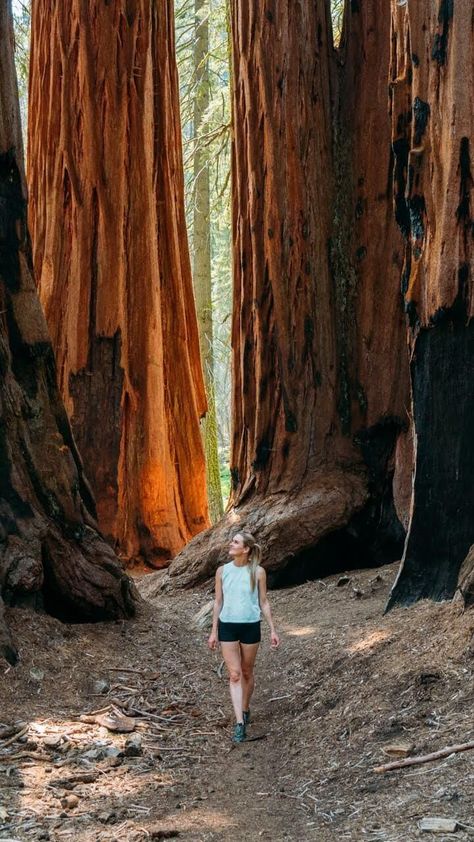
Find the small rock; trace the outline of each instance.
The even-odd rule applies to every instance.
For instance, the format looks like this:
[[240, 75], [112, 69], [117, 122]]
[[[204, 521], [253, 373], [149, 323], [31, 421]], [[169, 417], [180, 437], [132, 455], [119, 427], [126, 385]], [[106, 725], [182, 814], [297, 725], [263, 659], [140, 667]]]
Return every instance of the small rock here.
[[69, 810], [73, 809], [79, 805], [79, 799], [77, 795], [73, 794], [69, 794], [61, 799], [61, 804], [64, 808]]
[[43, 741], [44, 746], [48, 748], [58, 748], [62, 741], [62, 735], [51, 735], [45, 737]]
[[142, 742], [141, 735], [135, 734], [126, 740], [124, 749], [122, 753], [124, 757], [134, 757], [141, 756], [143, 752]]
[[349, 584], [351, 582], [351, 578], [347, 575], [343, 575], [338, 579], [337, 584], [336, 582], [338, 588], [339, 587]]
[[98, 760], [101, 754], [101, 750], [97, 749], [90, 749], [82, 755], [84, 759], [85, 758], [89, 760]]
[[353, 596], [358, 599], [363, 597], [363, 591], [356, 587], [353, 587], [352, 590]]
[[104, 811], [98, 815], [98, 819], [101, 823], [106, 824], [110, 823], [114, 821], [116, 817], [116, 813], [113, 811]]
[[108, 693], [110, 689], [110, 685], [108, 681], [104, 679], [98, 679], [93, 686], [93, 690], [94, 694], [100, 695], [104, 695]]
[[108, 746], [103, 749], [103, 757], [106, 758], [112, 758], [114, 759], [120, 757], [122, 753], [120, 749], [118, 747], [114, 746]]
[[29, 671], [30, 676], [34, 681], [39, 682], [43, 680], [45, 675], [44, 671], [39, 668], [34, 667]]

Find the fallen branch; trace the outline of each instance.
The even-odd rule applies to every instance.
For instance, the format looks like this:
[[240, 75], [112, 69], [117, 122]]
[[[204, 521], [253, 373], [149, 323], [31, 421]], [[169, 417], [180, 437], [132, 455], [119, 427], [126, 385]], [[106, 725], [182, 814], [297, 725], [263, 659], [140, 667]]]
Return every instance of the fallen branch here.
[[32, 760], [38, 761], [51, 762], [51, 755], [39, 754], [32, 751], [22, 751], [16, 754], [8, 755], [0, 755], [0, 762], [9, 762], [14, 761], [25, 758], [34, 759]]
[[29, 725], [26, 725], [15, 733], [15, 734], [8, 739], [3, 742], [0, 747], [2, 750], [6, 747], [10, 745], [19, 739], [27, 733], [29, 729]]
[[98, 772], [85, 772], [83, 773], [77, 774], [64, 778], [60, 778], [50, 781], [50, 786], [55, 787], [62, 787], [66, 789], [79, 783], [95, 783], [99, 776]]
[[16, 738], [21, 730], [25, 728], [25, 723], [21, 722], [14, 725], [5, 727], [0, 733], [0, 740], [3, 740], [13, 736]]
[[377, 773], [382, 773], [410, 766], [423, 764], [429, 762], [461, 752], [474, 749], [474, 740], [466, 743], [450, 746], [432, 753], [408, 758], [383, 765], [374, 768], [373, 771]]

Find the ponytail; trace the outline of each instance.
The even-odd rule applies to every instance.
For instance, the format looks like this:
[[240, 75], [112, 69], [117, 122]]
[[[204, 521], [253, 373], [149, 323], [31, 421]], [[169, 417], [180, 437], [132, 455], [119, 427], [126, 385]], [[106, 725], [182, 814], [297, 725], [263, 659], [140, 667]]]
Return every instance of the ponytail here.
[[249, 532], [240, 530], [238, 534], [242, 536], [244, 546], [249, 548], [248, 566], [249, 566], [251, 589], [255, 590], [257, 583], [257, 570], [261, 560], [262, 554], [260, 545], [256, 541], [255, 537]]

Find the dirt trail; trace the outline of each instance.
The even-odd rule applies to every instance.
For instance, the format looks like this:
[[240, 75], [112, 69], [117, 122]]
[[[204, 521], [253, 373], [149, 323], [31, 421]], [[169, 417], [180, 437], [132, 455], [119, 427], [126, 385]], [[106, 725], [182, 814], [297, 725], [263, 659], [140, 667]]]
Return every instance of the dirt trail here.
[[[424, 604], [383, 617], [382, 610], [396, 567], [350, 573], [351, 581], [338, 586], [339, 576], [271, 594], [275, 618], [284, 638], [279, 652], [272, 652], [265, 637], [258, 662], [258, 685], [253, 706], [254, 728], [266, 733], [266, 739], [234, 747], [229, 740], [231, 721], [225, 677], [218, 677], [219, 655], [206, 651], [206, 632], [194, 629], [190, 619], [210, 598], [206, 590], [172, 596], [153, 594], [152, 579], [143, 579], [140, 586], [147, 600], [139, 619], [127, 624], [69, 626], [16, 609], [8, 617], [20, 647], [21, 663], [15, 670], [3, 664], [0, 691], [0, 840], [115, 840], [136, 841], [178, 837], [185, 840], [292, 840], [394, 842], [441, 838], [417, 829], [423, 816], [445, 816], [461, 823], [454, 840], [474, 839], [474, 751], [431, 764], [385, 775], [374, 774], [373, 766], [390, 759], [383, 750], [395, 742], [411, 743], [419, 754], [473, 738], [474, 658], [470, 644], [474, 628], [474, 613], [461, 615], [457, 606]], [[113, 734], [98, 724], [80, 722], [76, 716], [114, 703], [134, 717], [140, 744], [124, 749], [128, 735]], [[20, 720], [28, 730], [8, 746], [4, 728]]]

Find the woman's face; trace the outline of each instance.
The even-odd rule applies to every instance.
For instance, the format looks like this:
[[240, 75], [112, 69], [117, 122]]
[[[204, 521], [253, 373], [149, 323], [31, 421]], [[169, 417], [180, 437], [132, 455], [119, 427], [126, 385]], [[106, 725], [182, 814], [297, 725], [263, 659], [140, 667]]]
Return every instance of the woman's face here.
[[243, 538], [241, 534], [237, 533], [231, 540], [229, 546], [229, 555], [233, 557], [244, 555], [249, 553], [249, 548], [244, 546]]

